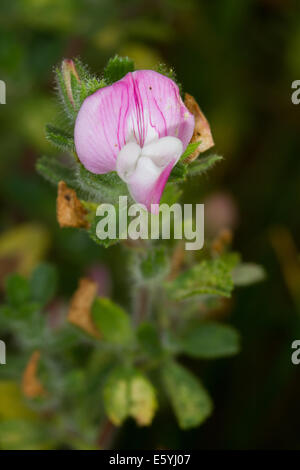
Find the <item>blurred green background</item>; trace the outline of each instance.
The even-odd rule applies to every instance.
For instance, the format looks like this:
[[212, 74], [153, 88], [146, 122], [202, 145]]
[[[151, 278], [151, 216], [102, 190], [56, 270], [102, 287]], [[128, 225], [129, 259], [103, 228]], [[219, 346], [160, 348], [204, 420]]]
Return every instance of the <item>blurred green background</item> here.
[[186, 197], [206, 204], [206, 229], [211, 235], [224, 225], [234, 229], [234, 249], [240, 251], [245, 261], [252, 261], [265, 266], [269, 277], [264, 283], [236, 292], [224, 315], [242, 332], [243, 350], [236, 358], [201, 364], [189, 360], [189, 365], [196, 373], [199, 369], [214, 399], [216, 409], [212, 417], [200, 428], [186, 432], [180, 431], [171, 413], [159, 414], [150, 429], [139, 429], [130, 420], [121, 430], [115, 446], [122, 448], [197, 448], [201, 449], [300, 448], [299, 413], [300, 367], [291, 364], [291, 341], [300, 338], [300, 272], [298, 244], [299, 229], [300, 173], [299, 144], [300, 108], [291, 103], [291, 82], [300, 78], [300, 9], [298, 0], [138, 0], [2, 0], [0, 8], [0, 79], [7, 83], [7, 105], [0, 105], [0, 176], [1, 211], [0, 216], [0, 284], [8, 273], [17, 270], [26, 275], [39, 260], [46, 259], [58, 265], [60, 280], [59, 300], [63, 303], [75, 289], [79, 277], [94, 270], [101, 279], [105, 289], [119, 300], [126, 296], [126, 285], [119, 261], [120, 253], [118, 246], [107, 251], [93, 244], [84, 232], [58, 229], [55, 212], [56, 190], [35, 173], [35, 162], [38, 156], [55, 152], [45, 139], [44, 125], [55, 118], [56, 108], [54, 96], [53, 69], [63, 58], [78, 56], [96, 73], [100, 73], [109, 58], [116, 53], [133, 57], [138, 68], [152, 68], [158, 61], [173, 66], [184, 89], [196, 98], [210, 122], [218, 151], [226, 159], [205, 177], [201, 177], [188, 189]]

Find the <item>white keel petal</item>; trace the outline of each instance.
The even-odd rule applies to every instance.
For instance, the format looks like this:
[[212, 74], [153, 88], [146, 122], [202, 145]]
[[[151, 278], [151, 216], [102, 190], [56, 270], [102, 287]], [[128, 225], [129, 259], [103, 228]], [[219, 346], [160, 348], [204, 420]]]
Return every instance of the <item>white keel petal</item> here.
[[141, 153], [141, 149], [138, 144], [134, 142], [130, 142], [125, 145], [118, 154], [116, 162], [116, 170], [121, 179], [128, 183], [130, 178], [135, 171], [136, 170], [137, 162]]
[[142, 148], [142, 156], [148, 157], [154, 162], [157, 167], [161, 168], [165, 168], [170, 162], [174, 160], [178, 161], [183, 151], [183, 147], [182, 143], [177, 137], [168, 136], [160, 139], [147, 145]]

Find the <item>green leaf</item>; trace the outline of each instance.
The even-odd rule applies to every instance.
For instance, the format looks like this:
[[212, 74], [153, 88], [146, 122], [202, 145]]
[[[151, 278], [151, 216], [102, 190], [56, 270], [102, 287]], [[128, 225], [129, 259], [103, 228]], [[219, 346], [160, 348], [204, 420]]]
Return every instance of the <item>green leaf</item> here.
[[230, 326], [213, 322], [205, 322], [192, 327], [183, 335], [181, 346], [181, 350], [185, 353], [193, 357], [208, 359], [213, 359], [226, 356], [230, 356], [238, 353], [240, 348], [240, 338], [238, 332]]
[[233, 282], [230, 273], [231, 269], [222, 259], [218, 258], [217, 259], [204, 261], [199, 264], [194, 266], [185, 272], [181, 274], [173, 281], [166, 284], [167, 289], [171, 297], [178, 300], [187, 298], [192, 296], [205, 294], [214, 295], [219, 295], [229, 297], [233, 288]]
[[94, 77], [90, 77], [83, 81], [81, 85], [80, 98], [80, 104], [82, 104], [85, 99], [89, 96], [94, 93], [99, 89], [105, 87], [107, 84], [105, 80], [99, 80], [98, 78]]
[[129, 72], [134, 72], [134, 64], [133, 60], [132, 60], [127, 57], [121, 57], [117, 55], [115, 57], [110, 59], [104, 71], [104, 77], [107, 84], [111, 84], [119, 80], [125, 76]]
[[[119, 242], [120, 240], [116, 237], [115, 239], [111, 238], [108, 238], [102, 239], [97, 236], [97, 226], [100, 219], [101, 218], [97, 217], [95, 213], [93, 217], [90, 221], [90, 226], [88, 229], [88, 233], [91, 239], [97, 244], [103, 246], [107, 248]], [[116, 213], [118, 213], [117, 210], [118, 210], [116, 207]], [[113, 220], [112, 223], [114, 223]]]
[[18, 274], [13, 274], [6, 278], [5, 282], [6, 292], [6, 297], [8, 302], [13, 306], [18, 307], [29, 301], [30, 297], [30, 290], [28, 280]]
[[160, 204], [167, 204], [171, 206], [177, 202], [180, 198], [182, 194], [183, 190], [178, 187], [178, 185], [171, 183], [172, 184], [167, 183], [163, 192], [162, 197], [160, 201]]
[[78, 185], [76, 176], [73, 169], [65, 166], [56, 159], [52, 157], [43, 156], [39, 158], [36, 164], [36, 168], [37, 172], [41, 175], [47, 180], [53, 184], [57, 185], [60, 181], [64, 181], [67, 185], [73, 187], [71, 188], [76, 189]]
[[181, 154], [180, 161], [183, 161], [188, 157], [197, 149], [200, 144], [199, 140], [198, 142], [194, 142], [189, 144], [188, 145], [186, 149], [182, 155]]
[[35, 269], [31, 277], [30, 283], [32, 299], [44, 306], [54, 297], [57, 289], [57, 272], [54, 266], [50, 264], [46, 263], [42, 263]]
[[74, 141], [73, 136], [62, 130], [55, 127], [50, 124], [46, 124], [46, 137], [48, 141], [58, 148], [63, 150], [67, 150], [73, 152], [75, 148], [74, 145]]
[[138, 371], [132, 368], [118, 367], [109, 376], [103, 390], [103, 397], [105, 410], [110, 420], [117, 426], [121, 425], [126, 418], [130, 416], [134, 418], [139, 425], [144, 426], [150, 425], [157, 407], [156, 393], [154, 388], [147, 378]]
[[178, 161], [178, 162], [173, 169], [170, 175], [168, 182], [170, 183], [170, 182], [174, 183], [175, 182], [179, 182], [183, 181], [186, 177], [187, 173], [187, 165], [183, 164], [182, 162]]
[[208, 393], [205, 389], [200, 381], [190, 372], [182, 366], [172, 361], [170, 361], [163, 366], [162, 371], [162, 378], [164, 386], [176, 416], [180, 428], [185, 429], [189, 429], [198, 426], [204, 422], [212, 412], [213, 407], [211, 399]]
[[142, 322], [137, 331], [137, 336], [139, 343], [144, 351], [151, 357], [156, 358], [162, 355], [162, 349], [158, 333], [156, 329], [153, 324], [146, 322]]
[[116, 344], [128, 344], [133, 338], [133, 331], [131, 325], [130, 318], [126, 312], [119, 306], [107, 298], [97, 298], [94, 302], [92, 308], [92, 317], [95, 323], [102, 335], [104, 340]]
[[213, 154], [206, 157], [199, 158], [193, 162], [189, 165], [187, 165], [188, 171], [188, 176], [197, 176], [202, 174], [206, 172], [214, 166], [217, 162], [222, 160], [223, 158], [222, 156], [216, 155]]
[[110, 172], [106, 174], [102, 174], [98, 175], [92, 173], [87, 170], [81, 165], [77, 165], [76, 169], [77, 175], [77, 179], [80, 183], [81, 187], [94, 201], [115, 204], [119, 203], [119, 196], [129, 196], [127, 185], [120, 179], [116, 172]]
[[79, 163], [73, 161], [71, 167], [67, 167], [57, 159], [52, 157], [43, 156], [37, 161], [36, 168], [38, 173], [53, 184], [57, 185], [60, 181], [64, 181], [67, 185], [76, 190], [78, 196], [90, 201], [99, 203], [102, 202], [114, 204], [118, 204], [120, 195], [128, 196], [129, 203], [131, 200], [127, 186], [119, 177], [116, 172], [111, 172], [106, 174], [98, 175], [92, 173], [87, 170]]
[[266, 277], [266, 273], [263, 267], [259, 265], [252, 263], [243, 263], [233, 268], [232, 275], [233, 281], [236, 286], [244, 286], [263, 281]]

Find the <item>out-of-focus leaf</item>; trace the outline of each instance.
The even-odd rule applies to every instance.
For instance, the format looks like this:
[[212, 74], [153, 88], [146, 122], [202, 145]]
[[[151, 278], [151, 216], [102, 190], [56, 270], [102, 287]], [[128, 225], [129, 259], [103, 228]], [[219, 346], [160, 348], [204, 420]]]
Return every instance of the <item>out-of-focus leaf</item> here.
[[11, 274], [6, 280], [6, 295], [8, 302], [12, 305], [17, 307], [25, 303], [29, 300], [30, 296], [30, 290], [28, 280], [18, 274]]
[[241, 263], [240, 265], [236, 266], [232, 272], [233, 281], [236, 286], [243, 286], [263, 281], [266, 277], [266, 273], [263, 267], [259, 265], [252, 263]]
[[213, 359], [226, 356], [230, 356], [238, 353], [240, 348], [240, 338], [238, 332], [230, 326], [213, 322], [203, 322], [202, 324], [194, 325], [183, 335], [181, 346], [182, 352], [196, 358]]
[[104, 340], [118, 344], [128, 344], [133, 338], [133, 331], [131, 325], [130, 318], [126, 312], [119, 306], [107, 298], [99, 298], [94, 301], [92, 308], [92, 317], [95, 324], [101, 333]]
[[46, 427], [41, 423], [34, 423], [29, 421], [17, 419], [19, 420], [6, 420], [0, 423], [0, 448], [7, 450], [44, 450], [53, 448], [55, 444], [53, 437], [49, 433]]
[[165, 249], [162, 247], [154, 247], [148, 251], [145, 258], [141, 261], [140, 268], [141, 276], [145, 281], [149, 280], [158, 279], [162, 279], [166, 275], [168, 268], [168, 264]]
[[170, 400], [179, 425], [183, 429], [189, 429], [200, 425], [206, 420], [211, 413], [213, 407], [211, 399], [208, 393], [205, 389], [200, 381], [190, 372], [182, 366], [174, 362], [170, 361], [164, 365], [161, 372], [164, 386], [167, 394]]
[[193, 296], [202, 294], [219, 295], [229, 297], [233, 288], [233, 283], [231, 277], [231, 268], [222, 259], [218, 258], [213, 260], [203, 261], [181, 274], [174, 280], [166, 284], [167, 289], [172, 297], [179, 300]]
[[54, 296], [56, 292], [57, 286], [57, 272], [56, 268], [52, 265], [48, 263], [42, 263], [35, 269], [31, 277], [30, 283], [31, 293], [32, 299], [38, 302], [42, 305], [46, 305]]
[[220, 257], [220, 258], [222, 261], [228, 268], [231, 272], [232, 274], [232, 270], [237, 266], [241, 259], [241, 257], [239, 253], [235, 252], [224, 252]]
[[134, 62], [127, 57], [121, 57], [117, 55], [115, 57], [110, 59], [104, 71], [104, 77], [107, 83], [107, 84], [111, 84], [119, 80], [125, 76], [129, 72], [134, 72]]
[[16, 382], [8, 380], [0, 380], [0, 422], [4, 420], [11, 419], [23, 419], [32, 420], [36, 419], [37, 415], [31, 410], [26, 405], [19, 386]]
[[140, 323], [137, 333], [137, 337], [140, 344], [143, 350], [151, 357], [156, 358], [162, 355], [162, 349], [158, 333], [156, 329], [153, 324], [146, 322]]
[[28, 95], [28, 98], [23, 97], [19, 104], [16, 116], [18, 120], [15, 124], [18, 128], [18, 133], [23, 134], [24, 138], [28, 142], [41, 153], [51, 151], [51, 147], [45, 137], [45, 132], [44, 127], [46, 122], [50, 122], [54, 120], [57, 112], [57, 107], [54, 101], [50, 96], [36, 94]]
[[25, 224], [16, 227], [3, 233], [0, 238], [0, 263], [4, 264], [6, 259], [10, 259], [15, 262], [16, 271], [23, 275], [29, 275], [38, 262], [43, 258], [49, 245], [49, 235], [47, 231], [43, 226], [36, 224]]
[[139, 425], [144, 426], [150, 425], [157, 407], [156, 393], [154, 388], [147, 378], [138, 371], [131, 368], [123, 368], [119, 367], [112, 372], [109, 376], [103, 390], [103, 395], [105, 410], [110, 420], [117, 426], [121, 425], [126, 418], [130, 416], [134, 418]]

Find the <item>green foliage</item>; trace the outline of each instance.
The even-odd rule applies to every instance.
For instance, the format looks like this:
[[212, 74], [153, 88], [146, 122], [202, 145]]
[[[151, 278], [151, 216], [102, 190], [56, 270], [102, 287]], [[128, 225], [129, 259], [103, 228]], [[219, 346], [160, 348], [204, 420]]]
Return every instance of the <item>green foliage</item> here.
[[121, 57], [117, 55], [115, 57], [110, 59], [104, 71], [104, 78], [107, 84], [109, 85], [119, 80], [124, 77], [128, 73], [134, 71], [134, 62], [130, 58], [126, 57]]
[[200, 381], [190, 372], [176, 362], [170, 361], [165, 364], [161, 370], [163, 383], [167, 394], [170, 400], [179, 425], [183, 429], [189, 429], [200, 425], [208, 418], [212, 411], [213, 405], [210, 397]]
[[58, 160], [52, 157], [43, 156], [37, 161], [36, 168], [38, 173], [53, 184], [57, 185], [61, 180], [65, 181], [67, 185], [76, 190], [78, 196], [81, 197], [87, 201], [100, 203], [101, 202], [116, 204], [118, 201], [120, 195], [127, 195], [129, 197], [127, 186], [118, 176], [115, 172], [101, 175], [92, 174], [81, 165], [81, 163], [73, 161], [69, 166], [64, 165]]
[[16, 419], [12, 420], [7, 420], [0, 422], [0, 448], [7, 450], [45, 450], [52, 449], [55, 445], [55, 437], [45, 430], [45, 426], [27, 420]]
[[94, 303], [92, 309], [92, 317], [96, 325], [101, 333], [104, 340], [113, 343], [123, 345], [129, 344], [133, 338], [133, 331], [131, 325], [130, 319], [126, 312], [122, 308], [106, 298], [97, 298]]
[[42, 156], [37, 160], [36, 167], [37, 172], [41, 175], [48, 181], [56, 186], [60, 181], [65, 181], [67, 185], [69, 185], [75, 189], [80, 186], [77, 181], [76, 174], [71, 168], [64, 165], [57, 159], [52, 157]]
[[56, 293], [57, 287], [57, 272], [54, 266], [53, 266], [48, 263], [43, 263], [38, 266], [34, 271], [31, 277], [30, 284], [32, 299], [37, 302], [38, 302], [43, 306], [50, 302], [53, 298]]
[[154, 387], [147, 378], [136, 369], [127, 367], [118, 367], [110, 374], [104, 386], [103, 395], [104, 405], [108, 416], [113, 423], [119, 427], [127, 417], [133, 417], [140, 426], [150, 425], [157, 407], [156, 393]]
[[175, 166], [171, 172], [168, 182], [170, 183], [183, 182], [185, 179], [188, 173], [188, 170], [187, 165], [186, 165], [180, 161], [175, 165]]
[[50, 124], [46, 124], [46, 137], [49, 142], [50, 142], [59, 149], [68, 151], [73, 152], [75, 151], [74, 143], [74, 139], [72, 135], [62, 130], [55, 127]]
[[157, 246], [148, 251], [143, 258], [140, 263], [140, 273], [141, 279], [147, 282], [153, 280], [157, 281], [162, 279], [166, 276], [169, 266], [167, 258], [166, 249], [162, 246]]
[[171, 297], [178, 300], [184, 299], [193, 296], [206, 294], [213, 295], [219, 295], [229, 297], [233, 288], [233, 283], [231, 275], [231, 266], [222, 259], [218, 258], [213, 260], [205, 260], [189, 269], [180, 275], [173, 281], [168, 283], [166, 286]]
[[205, 322], [198, 324], [192, 324], [182, 336], [181, 347], [182, 352], [192, 357], [206, 359], [215, 359], [221, 357], [230, 356], [238, 353], [240, 348], [240, 340], [238, 332], [235, 329], [228, 325], [221, 324], [214, 322]]
[[215, 164], [223, 159], [223, 157], [218, 155], [212, 154], [213, 155], [209, 155], [206, 157], [200, 157], [189, 165], [188, 166], [188, 176], [197, 176], [201, 175], [211, 169]]
[[76, 175], [78, 184], [80, 184], [83, 191], [89, 195], [90, 200], [97, 202], [103, 202], [113, 204], [117, 204], [119, 200], [119, 196], [129, 196], [127, 185], [118, 176], [116, 172], [111, 172], [106, 174], [98, 175], [92, 173], [87, 170], [79, 163], [76, 167]]
[[170, 175], [169, 182], [181, 182], [185, 180], [187, 176], [192, 177], [201, 175], [205, 173], [209, 170], [214, 167], [215, 164], [223, 159], [223, 157], [219, 155], [213, 154], [206, 156], [200, 156], [194, 161], [190, 163], [183, 161], [189, 156], [196, 150], [199, 145], [199, 141], [195, 143], [190, 143], [187, 147], [185, 151], [180, 158], [179, 162], [175, 166], [172, 171]]
[[17, 274], [11, 274], [6, 280], [6, 297], [9, 304], [15, 307], [21, 306], [29, 300], [30, 294], [29, 284], [27, 280], [23, 277]]
[[150, 357], [156, 359], [162, 356], [163, 350], [157, 331], [155, 327], [152, 323], [144, 322], [139, 325], [137, 332], [137, 337], [140, 345], [143, 351]]

